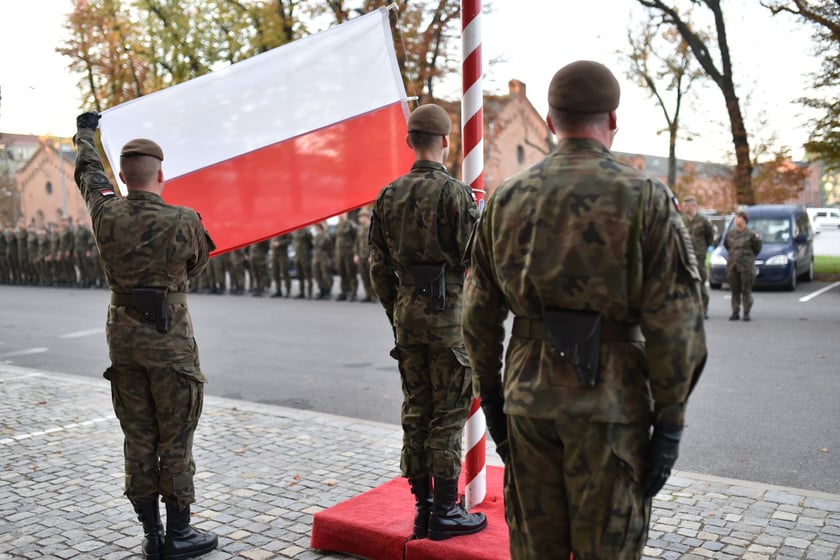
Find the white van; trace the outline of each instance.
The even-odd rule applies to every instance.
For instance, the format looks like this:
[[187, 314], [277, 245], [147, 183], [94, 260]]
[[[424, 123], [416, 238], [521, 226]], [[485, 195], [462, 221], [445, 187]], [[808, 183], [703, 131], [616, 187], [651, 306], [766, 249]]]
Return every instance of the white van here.
[[824, 228], [840, 228], [840, 209], [834, 208], [807, 208], [807, 212], [810, 220], [815, 231], [818, 231]]

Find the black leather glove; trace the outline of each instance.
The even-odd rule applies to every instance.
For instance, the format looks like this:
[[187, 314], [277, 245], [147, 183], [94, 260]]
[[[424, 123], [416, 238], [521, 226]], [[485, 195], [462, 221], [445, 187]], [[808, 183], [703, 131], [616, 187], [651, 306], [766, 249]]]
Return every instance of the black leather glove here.
[[509, 461], [509, 448], [506, 415], [503, 410], [504, 404], [504, 398], [501, 388], [495, 394], [483, 395], [481, 398], [481, 408], [484, 413], [487, 426], [489, 432], [496, 445], [496, 450], [499, 455], [505, 464]]
[[683, 430], [683, 427], [667, 424], [655, 425], [647, 450], [647, 467], [642, 483], [642, 490], [646, 498], [652, 498], [659, 492], [666, 482], [678, 457], [678, 449]]
[[98, 126], [101, 116], [98, 112], [93, 111], [89, 111], [79, 115], [76, 120], [77, 128], [85, 128], [95, 130]]

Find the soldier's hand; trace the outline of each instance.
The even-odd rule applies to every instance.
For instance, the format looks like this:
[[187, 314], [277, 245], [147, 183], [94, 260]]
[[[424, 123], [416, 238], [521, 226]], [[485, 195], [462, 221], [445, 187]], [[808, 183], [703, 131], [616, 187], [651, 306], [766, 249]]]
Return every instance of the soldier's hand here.
[[76, 120], [77, 128], [80, 129], [84, 128], [94, 130], [98, 127], [98, 124], [101, 118], [101, 116], [98, 112], [94, 111], [90, 111], [79, 115]]
[[642, 488], [645, 498], [653, 498], [665, 484], [678, 457], [678, 449], [683, 430], [681, 426], [667, 425], [656, 425], [654, 429], [647, 450], [647, 468], [642, 483]]
[[481, 398], [481, 407], [485, 416], [487, 428], [496, 445], [497, 452], [506, 464], [509, 457], [509, 447], [508, 440], [507, 419], [503, 409], [504, 405], [504, 397], [500, 388], [495, 394], [484, 394]]

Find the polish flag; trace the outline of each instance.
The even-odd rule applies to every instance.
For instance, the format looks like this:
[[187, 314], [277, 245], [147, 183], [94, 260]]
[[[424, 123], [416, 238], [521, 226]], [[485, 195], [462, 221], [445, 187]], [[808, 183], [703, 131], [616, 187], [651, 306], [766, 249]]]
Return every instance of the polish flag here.
[[410, 168], [414, 158], [404, 141], [409, 109], [393, 46], [387, 8], [381, 8], [366, 15], [184, 83], [179, 84], [104, 111], [100, 123], [102, 144], [112, 168], [118, 171], [120, 148], [130, 139], [144, 137], [156, 141], [164, 150], [165, 201], [170, 204], [191, 207], [199, 212], [220, 253], [278, 235], [372, 202], [383, 187]]

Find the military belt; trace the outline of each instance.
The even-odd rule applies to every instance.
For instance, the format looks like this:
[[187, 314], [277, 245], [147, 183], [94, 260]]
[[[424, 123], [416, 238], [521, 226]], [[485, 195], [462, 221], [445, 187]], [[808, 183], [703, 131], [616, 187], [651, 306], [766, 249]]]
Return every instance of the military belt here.
[[[447, 271], [445, 273], [445, 280], [446, 284], [453, 284], [464, 285], [464, 273], [460, 271]], [[410, 272], [404, 272], [399, 275], [400, 285], [415, 285], [415, 280]]]
[[[135, 298], [130, 294], [115, 293], [111, 292], [111, 305], [136, 307]], [[168, 292], [167, 300], [169, 304], [187, 304], [187, 294], [183, 292]]]
[[[644, 342], [644, 337], [641, 331], [640, 325], [636, 324], [623, 323], [607, 320], [602, 317], [601, 328], [601, 342], [607, 343], [614, 342]], [[518, 316], [514, 318], [512, 331], [512, 335], [525, 338], [544, 340], [549, 340], [549, 333], [546, 325], [543, 320], [533, 319]]]

